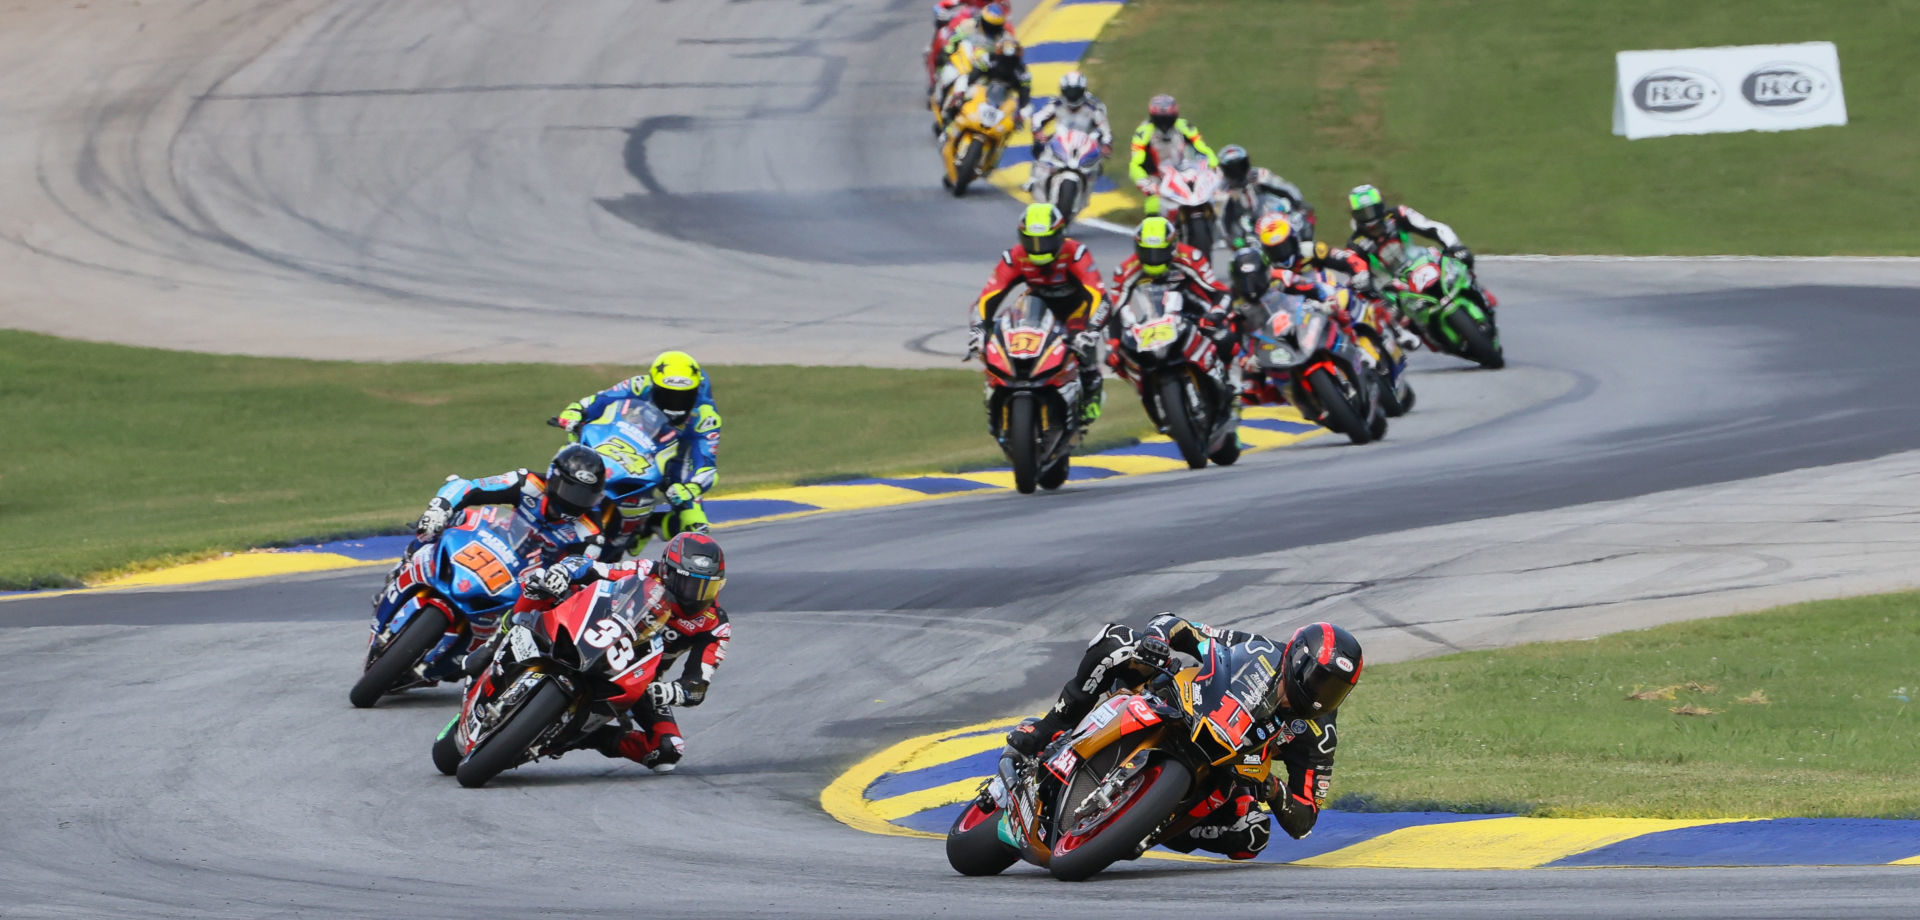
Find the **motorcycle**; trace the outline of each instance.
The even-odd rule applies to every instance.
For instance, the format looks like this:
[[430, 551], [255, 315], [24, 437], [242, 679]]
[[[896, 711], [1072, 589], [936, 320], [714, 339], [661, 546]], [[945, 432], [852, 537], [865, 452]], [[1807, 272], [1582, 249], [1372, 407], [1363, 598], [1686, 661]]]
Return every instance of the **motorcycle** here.
[[1253, 354], [1262, 374], [1282, 387], [1292, 405], [1322, 426], [1346, 435], [1355, 446], [1384, 438], [1388, 424], [1382, 394], [1392, 391], [1374, 371], [1374, 358], [1335, 320], [1334, 311], [1348, 294], [1344, 288], [1336, 290], [1336, 302], [1325, 303], [1294, 295], [1283, 296], [1262, 327], [1254, 329]]
[[652, 509], [665, 502], [666, 470], [682, 449], [679, 431], [649, 399], [631, 398], [614, 402], [596, 419], [584, 420], [575, 433], [579, 442], [601, 455], [606, 463], [603, 505], [594, 513], [594, 521], [610, 538], [609, 551], [602, 561], [614, 562], [640, 552], [649, 534], [655, 532], [665, 512], [654, 511], [629, 538], [619, 538], [622, 509]]
[[640, 700], [658, 673], [664, 651], [664, 616], [641, 619], [650, 606], [647, 592], [660, 590], [653, 580], [635, 577], [595, 582], [590, 589], [580, 589], [533, 621], [511, 624], [487, 668], [469, 684], [461, 713], [437, 736], [431, 751], [435, 767], [468, 788], [481, 786], [503, 771], [546, 757], [558, 758], [600, 727], [626, 719], [625, 712]]
[[942, 151], [946, 166], [945, 183], [955, 198], [963, 196], [972, 182], [991, 173], [998, 165], [1008, 138], [1018, 125], [1019, 96], [1011, 87], [1002, 81], [986, 81], [970, 87], [957, 115], [943, 134]]
[[1039, 298], [1024, 294], [1017, 302], [1000, 310], [981, 352], [987, 379], [986, 406], [990, 430], [1012, 466], [1017, 491], [1024, 494], [1059, 488], [1067, 479], [1071, 455], [1087, 433], [1081, 422], [1080, 364], [1067, 339], [1067, 331]]
[[1236, 249], [1257, 245], [1257, 228], [1260, 221], [1269, 214], [1280, 214], [1289, 217], [1303, 250], [1311, 250], [1314, 238], [1315, 220], [1313, 208], [1304, 206], [1296, 211], [1289, 200], [1250, 185], [1227, 194], [1222, 211], [1222, 222], [1229, 248]]
[[526, 547], [533, 526], [508, 508], [491, 506], [464, 510], [435, 541], [419, 547], [391, 583], [376, 606], [362, 674], [348, 693], [351, 704], [358, 708], [371, 707], [383, 696], [460, 677], [464, 654], [471, 642], [492, 636], [499, 616], [511, 609], [520, 596], [519, 574], [538, 553]]
[[1140, 284], [1115, 316], [1121, 333], [1114, 354], [1120, 373], [1135, 385], [1149, 418], [1176, 443], [1183, 458], [1192, 469], [1204, 469], [1209, 459], [1224, 467], [1239, 459], [1237, 386], [1236, 373], [1196, 322], [1182, 309], [1187, 295], [1177, 286], [1165, 284]]
[[1470, 360], [1489, 370], [1504, 367], [1504, 356], [1493, 314], [1466, 263], [1429, 247], [1417, 252], [1385, 293], [1396, 308], [1428, 343], [1441, 351]]
[[1310, 277], [1344, 294], [1359, 338], [1357, 343], [1370, 359], [1381, 384], [1380, 401], [1388, 417], [1399, 417], [1412, 409], [1417, 399], [1408, 376], [1409, 357], [1400, 337], [1400, 320], [1391, 307], [1382, 300], [1356, 297], [1338, 273], [1322, 268], [1310, 272]]
[[950, 866], [969, 877], [998, 874], [1020, 859], [1045, 868], [1057, 879], [1077, 882], [1185, 832], [1226, 801], [1234, 784], [1266, 784], [1272, 763], [1258, 751], [1271, 741], [1288, 737], [1266, 725], [1275, 713], [1278, 648], [1263, 642], [1228, 648], [1212, 641], [1199, 665], [1159, 672], [1141, 686], [1120, 689], [1093, 708], [1074, 730], [1058, 737], [1032, 759], [1007, 750], [977, 796], [950, 826], [946, 846]]
[[1219, 175], [1204, 159], [1190, 157], [1178, 163], [1165, 164], [1160, 167], [1158, 194], [1163, 214], [1172, 221], [1181, 241], [1196, 248], [1203, 254], [1211, 253], [1216, 215], [1214, 200], [1219, 183]]
[[1036, 182], [1035, 200], [1056, 205], [1070, 224], [1084, 206], [1095, 179], [1099, 174], [1102, 155], [1098, 141], [1091, 132], [1062, 127], [1054, 131], [1043, 150], [1036, 170], [1044, 170], [1043, 180]]

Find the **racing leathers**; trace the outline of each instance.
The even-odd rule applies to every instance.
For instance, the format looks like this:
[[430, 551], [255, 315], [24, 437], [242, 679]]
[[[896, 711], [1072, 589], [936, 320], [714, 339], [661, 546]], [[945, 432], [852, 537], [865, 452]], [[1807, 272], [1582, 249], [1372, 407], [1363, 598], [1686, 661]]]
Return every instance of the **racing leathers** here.
[[1217, 156], [1205, 143], [1199, 131], [1181, 118], [1175, 120], [1173, 127], [1166, 131], [1157, 130], [1150, 120], [1141, 123], [1134, 132], [1130, 145], [1129, 178], [1146, 197], [1145, 214], [1156, 215], [1161, 213], [1158, 192], [1159, 184], [1158, 173], [1162, 163], [1177, 164], [1186, 159], [1189, 151], [1203, 156], [1210, 167], [1218, 167]]
[[[1284, 201], [1291, 214], [1303, 215], [1294, 219], [1294, 231], [1302, 241], [1312, 241], [1313, 225], [1309, 218], [1312, 212], [1299, 187], [1263, 167], [1252, 167], [1242, 183], [1236, 184], [1229, 179], [1225, 183], [1228, 195], [1238, 198], [1249, 191], [1259, 195], [1269, 195]], [[1231, 240], [1229, 244], [1236, 247], [1249, 244], [1248, 240]], [[1255, 223], [1262, 215], [1256, 212], [1249, 220]]]
[[1097, 356], [1097, 338], [1089, 335], [1088, 314], [1103, 309], [1099, 274], [1090, 251], [1076, 239], [1066, 238], [1051, 262], [1040, 264], [1032, 261], [1023, 247], [1017, 245], [1004, 251], [989, 280], [976, 299], [969, 327], [969, 355], [978, 351], [985, 337], [987, 326], [1013, 288], [1024, 283], [1032, 295], [1039, 298], [1069, 332], [1079, 362], [1083, 409], [1102, 405], [1103, 383]]
[[[647, 530], [654, 525], [664, 540], [684, 531], [704, 530], [709, 524], [701, 499], [717, 482], [717, 455], [723, 420], [715, 407], [711, 379], [702, 378], [694, 406], [682, 419], [669, 419], [679, 431], [681, 448], [664, 466], [662, 488], [668, 496], [668, 512], [653, 521], [653, 505], [639, 498], [598, 511], [610, 543], [623, 554], [638, 554], [650, 537]], [[557, 415], [561, 427], [577, 440], [580, 426], [597, 423], [618, 411], [618, 404], [626, 400], [648, 400], [653, 383], [642, 373], [569, 405]]]
[[[1256, 740], [1242, 750], [1285, 767], [1288, 779], [1271, 778], [1264, 786], [1235, 780], [1203, 802], [1213, 810], [1198, 825], [1164, 843], [1167, 847], [1184, 852], [1201, 849], [1249, 860], [1266, 847], [1271, 831], [1271, 816], [1258, 807], [1263, 801], [1291, 837], [1298, 839], [1310, 833], [1327, 798], [1337, 744], [1336, 711], [1318, 715], [1281, 709], [1268, 719], [1250, 727], [1245, 736]], [[1041, 719], [1023, 724], [1009, 736], [1009, 747], [1031, 757], [1059, 732], [1075, 727], [1105, 694], [1117, 688], [1137, 686], [1153, 677], [1169, 649], [1202, 660], [1211, 641], [1227, 646], [1252, 646], [1277, 657], [1286, 645], [1255, 634], [1206, 626], [1166, 612], [1151, 619], [1142, 633], [1120, 624], [1108, 624], [1095, 636], [1053, 707]]]
[[1453, 229], [1446, 224], [1426, 217], [1408, 206], [1403, 205], [1392, 208], [1386, 220], [1385, 232], [1377, 237], [1355, 230], [1346, 248], [1364, 259], [1375, 272], [1388, 278], [1396, 277], [1413, 259], [1418, 252], [1409, 235], [1417, 235], [1436, 242], [1446, 250], [1472, 265], [1471, 255]]
[[[1064, 128], [1092, 134], [1103, 159], [1111, 154], [1113, 136], [1106, 106], [1089, 92], [1078, 107], [1068, 106], [1055, 96], [1033, 114], [1031, 122], [1033, 141], [1031, 146], [1034, 162], [1028, 186], [1029, 191], [1046, 190], [1053, 168], [1041, 155], [1055, 131]], [[1090, 172], [1094, 177], [1100, 173], [1097, 165]]]
[[[1116, 355], [1120, 330], [1114, 327], [1114, 318], [1141, 283], [1172, 283], [1180, 285], [1189, 296], [1183, 309], [1202, 323], [1217, 344], [1226, 344], [1229, 335], [1226, 309], [1231, 299], [1230, 289], [1214, 275], [1209, 257], [1187, 244], [1175, 242], [1173, 259], [1166, 272], [1158, 276], [1148, 276], [1143, 270], [1137, 255], [1130, 255], [1117, 269], [1108, 287], [1105, 301], [1095, 312], [1090, 322], [1093, 329], [1107, 339], [1110, 347], [1109, 364], [1117, 368], [1121, 366]], [[1206, 305], [1203, 311], [1198, 308], [1201, 303]]]
[[[724, 661], [731, 638], [731, 622], [722, 608], [713, 604], [697, 615], [687, 616], [667, 596], [650, 558], [614, 564], [596, 563], [584, 557], [572, 557], [549, 568], [566, 572], [569, 587], [578, 587], [603, 579], [648, 578], [643, 595], [645, 607], [636, 615], [635, 623], [660, 622], [665, 646], [654, 682], [645, 694], [626, 714], [632, 725], [607, 725], [590, 735], [581, 746], [594, 748], [609, 758], [626, 758], [658, 772], [670, 772], [684, 754], [685, 744], [672, 707], [703, 704], [717, 668]], [[556, 605], [566, 594], [526, 591], [514, 609], [515, 622]], [[678, 680], [669, 676], [674, 665], [684, 658], [686, 663]]]
[[[994, 0], [936, 0], [934, 7], [934, 35], [929, 47], [927, 62], [929, 86], [934, 84], [943, 61], [951, 55], [950, 43], [958, 31], [976, 16]], [[984, 46], [991, 45], [993, 40], [975, 30], [976, 42]], [[1005, 34], [1012, 35], [1014, 30], [1009, 23], [1005, 28]]]

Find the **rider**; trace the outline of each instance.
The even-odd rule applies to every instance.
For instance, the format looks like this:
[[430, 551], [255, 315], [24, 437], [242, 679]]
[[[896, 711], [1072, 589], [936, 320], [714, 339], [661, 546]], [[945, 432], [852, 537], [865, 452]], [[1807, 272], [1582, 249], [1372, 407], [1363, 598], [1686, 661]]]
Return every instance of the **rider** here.
[[933, 13], [934, 31], [927, 58], [928, 75], [930, 88], [937, 76], [942, 62], [949, 55], [948, 46], [955, 33], [969, 22], [977, 18], [990, 6], [998, 6], [998, 31], [985, 41], [988, 45], [1011, 28], [1005, 23], [1011, 4], [1005, 0], [936, 0]]
[[1099, 275], [1090, 251], [1080, 242], [1065, 235], [1066, 221], [1056, 205], [1037, 202], [1026, 207], [1019, 228], [1019, 243], [1003, 252], [990, 279], [976, 299], [969, 327], [969, 358], [978, 353], [985, 342], [986, 328], [1004, 299], [1016, 285], [1025, 284], [1032, 295], [1040, 299], [1073, 337], [1073, 346], [1080, 363], [1083, 421], [1089, 423], [1100, 417], [1104, 400], [1103, 383], [1097, 357], [1098, 337], [1089, 332], [1087, 320], [1090, 310], [1102, 310]]
[[1283, 762], [1289, 777], [1283, 784], [1276, 775], [1261, 787], [1239, 782], [1213, 800], [1214, 810], [1196, 827], [1165, 844], [1186, 853], [1198, 848], [1223, 853], [1234, 859], [1250, 859], [1264, 848], [1270, 834], [1270, 818], [1256, 806], [1263, 799], [1289, 835], [1297, 839], [1308, 835], [1327, 799], [1337, 741], [1335, 711], [1357, 683], [1363, 667], [1361, 646], [1347, 630], [1322, 622], [1300, 627], [1284, 645], [1255, 634], [1210, 627], [1164, 612], [1149, 621], [1144, 636], [1121, 624], [1108, 624], [1087, 648], [1073, 678], [1064, 686], [1055, 705], [1042, 717], [1025, 721], [1008, 736], [1007, 746], [1023, 756], [1035, 756], [1060, 732], [1076, 726], [1105, 692], [1117, 687], [1138, 686], [1170, 667], [1174, 651], [1199, 659], [1208, 652], [1210, 642], [1262, 655], [1277, 652], [1276, 711], [1268, 718], [1249, 727], [1246, 736], [1257, 741], [1244, 752]]
[[1160, 214], [1157, 174], [1161, 163], [1179, 163], [1189, 149], [1205, 157], [1210, 167], [1218, 167], [1217, 155], [1205, 144], [1200, 133], [1179, 116], [1177, 100], [1171, 95], [1159, 94], [1149, 100], [1149, 118], [1138, 126], [1131, 140], [1130, 178], [1146, 197], [1145, 212], [1150, 215]]
[[1032, 139], [1031, 152], [1036, 159], [1035, 187], [1044, 187], [1044, 177], [1040, 172], [1039, 156], [1056, 128], [1070, 128], [1092, 134], [1098, 144], [1103, 158], [1111, 154], [1113, 135], [1105, 104], [1088, 91], [1086, 77], [1077, 70], [1069, 70], [1059, 80], [1059, 94], [1034, 113], [1031, 120]]
[[1207, 305], [1196, 317], [1218, 345], [1231, 335], [1226, 309], [1231, 299], [1231, 290], [1213, 274], [1209, 257], [1190, 245], [1178, 242], [1171, 222], [1161, 216], [1149, 216], [1141, 222], [1134, 235], [1134, 252], [1118, 267], [1108, 288], [1105, 302], [1095, 312], [1091, 321], [1092, 328], [1106, 334], [1111, 348], [1118, 349], [1118, 331], [1107, 327], [1139, 284], [1169, 281], [1178, 282], [1188, 295], [1186, 309], [1191, 313], [1201, 304]]
[[[1292, 213], [1311, 211], [1299, 188], [1263, 167], [1252, 167], [1247, 151], [1238, 145], [1230, 145], [1219, 151], [1218, 164], [1229, 193], [1251, 188], [1284, 200]], [[1242, 244], [1237, 240], [1232, 243], [1237, 246]]]
[[[676, 535], [666, 545], [658, 561], [636, 560], [610, 565], [577, 556], [522, 575], [522, 595], [513, 612], [517, 623], [523, 615], [552, 608], [574, 587], [603, 579], [644, 578], [650, 583], [640, 593], [648, 607], [636, 613], [635, 622], [661, 621], [665, 645], [655, 680], [628, 714], [635, 727], [607, 725], [585, 738], [580, 746], [594, 748], [607, 757], [632, 759], [657, 773], [671, 772], [684, 753], [684, 741], [671, 707], [699, 705], [705, 700], [714, 673], [725, 658], [732, 632], [727, 614], [715, 602], [726, 580], [724, 556], [717, 542], [703, 532]], [[684, 656], [687, 662], [678, 681], [667, 677], [674, 664]]]
[[[665, 490], [670, 511], [659, 522], [659, 534], [663, 539], [685, 531], [705, 531], [709, 522], [700, 499], [714, 487], [717, 477], [717, 453], [723, 420], [714, 405], [712, 386], [698, 362], [684, 351], [665, 351], [655, 358], [644, 376], [638, 374], [567, 406], [552, 422], [577, 440], [581, 426], [597, 421], [616, 401], [643, 397], [653, 403], [679, 432], [684, 448], [663, 470], [667, 484]], [[613, 509], [616, 516], [606, 521], [610, 537], [622, 552], [637, 551], [649, 537], [643, 533], [653, 507], [636, 502]]]
[[1347, 248], [1358, 254], [1389, 277], [1396, 275], [1414, 258], [1405, 238], [1409, 234], [1421, 236], [1440, 244], [1448, 256], [1459, 259], [1472, 269], [1474, 256], [1449, 225], [1430, 219], [1406, 205], [1386, 206], [1378, 189], [1370, 185], [1361, 185], [1350, 191], [1349, 200], [1352, 213], [1353, 233]]
[[994, 43], [989, 52], [983, 56], [977, 48], [971, 51], [971, 69], [963, 81], [958, 76], [946, 83], [940, 91], [944, 100], [936, 126], [936, 133], [943, 131], [952, 122], [973, 86], [986, 82], [1000, 82], [1015, 88], [1018, 93], [1019, 111], [1024, 111], [1031, 103], [1031, 75], [1023, 60], [1023, 49], [1017, 39], [1007, 36]]

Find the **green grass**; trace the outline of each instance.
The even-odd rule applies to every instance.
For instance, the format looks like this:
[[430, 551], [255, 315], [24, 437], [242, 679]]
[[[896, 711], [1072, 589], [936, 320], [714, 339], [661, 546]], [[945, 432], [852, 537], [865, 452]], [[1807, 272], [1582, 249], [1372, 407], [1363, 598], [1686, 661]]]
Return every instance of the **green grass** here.
[[[1456, 228], [1474, 248], [1489, 252], [1660, 254], [1919, 254], [1920, 128], [1911, 100], [1920, 97], [1920, 67], [1913, 66], [1912, 36], [1920, 33], [1920, 5], [1910, 0], [1618, 0], [1137, 0], [1127, 5], [1091, 50], [1088, 76], [1124, 132], [1141, 121], [1150, 94], [1171, 91], [1214, 149], [1240, 142], [1260, 163], [1303, 185], [1330, 232], [1346, 231], [1345, 190], [1364, 181]], [[1627, 140], [1610, 134], [1615, 51], [1832, 40], [1839, 52], [1850, 124], [1809, 130]]]
[[[1583, 641], [1546, 643], [1370, 667], [1343, 712], [1336, 807], [1388, 811], [1428, 809], [1569, 816], [1605, 815], [1684, 818], [1807, 816], [1920, 817], [1920, 591], [1790, 606], [1754, 614], [1684, 623]], [[1691, 705], [1712, 713], [1686, 716], [1671, 710]]]
[[[627, 377], [631, 368], [542, 365], [366, 364], [208, 355], [88, 343], [0, 329], [0, 558], [0, 588], [69, 585], [82, 578], [222, 551], [325, 536], [394, 532], [410, 522], [448, 473], [474, 476], [544, 464], [562, 440], [542, 423], [571, 401]], [[884, 473], [976, 469], [1004, 462], [985, 430], [978, 371], [760, 366], [709, 367], [725, 422], [718, 496], [753, 488]], [[1129, 441], [1151, 427], [1123, 387], [1115, 391], [1092, 446]]]

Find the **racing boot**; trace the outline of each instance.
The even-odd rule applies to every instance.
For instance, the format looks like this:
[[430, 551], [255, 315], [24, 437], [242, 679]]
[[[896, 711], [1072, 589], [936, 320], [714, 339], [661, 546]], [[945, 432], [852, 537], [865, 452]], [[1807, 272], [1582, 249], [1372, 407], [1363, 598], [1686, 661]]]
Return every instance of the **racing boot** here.
[[1089, 427], [1102, 416], [1104, 401], [1104, 379], [1097, 366], [1090, 361], [1083, 364], [1080, 374], [1081, 392], [1081, 427]]

